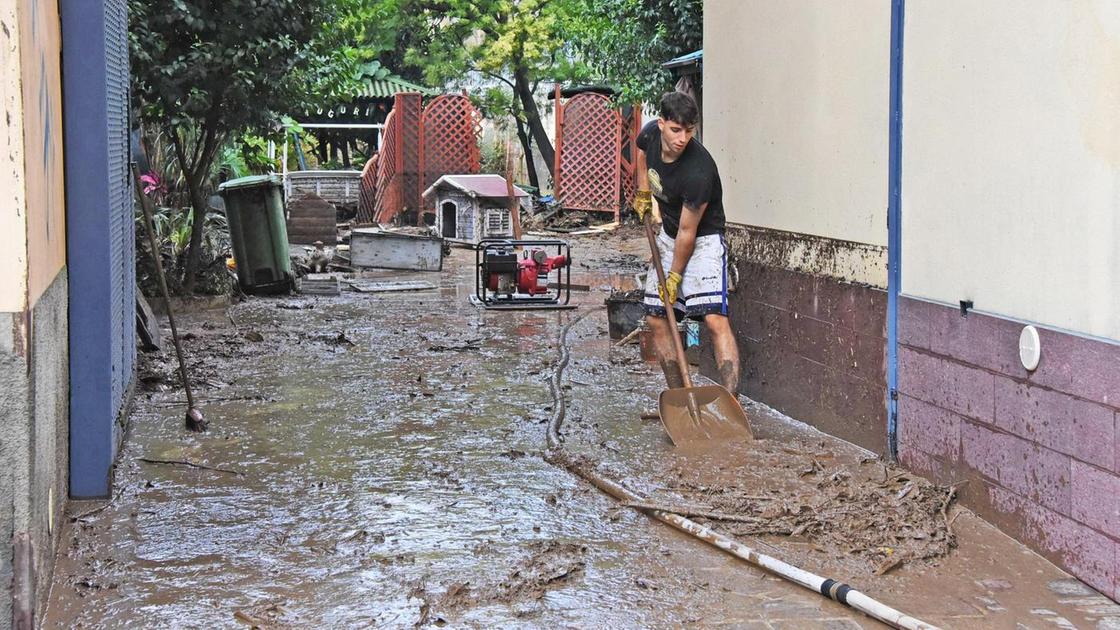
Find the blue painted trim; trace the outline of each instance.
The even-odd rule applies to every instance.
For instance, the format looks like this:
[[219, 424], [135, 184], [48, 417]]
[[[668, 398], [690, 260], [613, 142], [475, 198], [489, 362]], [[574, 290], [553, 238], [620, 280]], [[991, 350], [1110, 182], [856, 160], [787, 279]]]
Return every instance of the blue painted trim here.
[[898, 300], [901, 287], [901, 245], [902, 137], [903, 125], [902, 108], [904, 31], [905, 17], [905, 0], [891, 0], [889, 139], [888, 214], [888, 298], [887, 321], [887, 362], [888, 456], [893, 461], [897, 461], [898, 405]]
[[112, 400], [111, 267], [111, 237], [110, 184], [108, 169], [105, 9], [104, 2], [87, 0], [61, 0], [59, 4], [62, 38], [63, 126], [65, 153], [65, 184], [69, 294], [70, 391], [70, 495], [74, 498], [103, 498], [109, 496], [109, 474], [115, 453], [116, 403]]

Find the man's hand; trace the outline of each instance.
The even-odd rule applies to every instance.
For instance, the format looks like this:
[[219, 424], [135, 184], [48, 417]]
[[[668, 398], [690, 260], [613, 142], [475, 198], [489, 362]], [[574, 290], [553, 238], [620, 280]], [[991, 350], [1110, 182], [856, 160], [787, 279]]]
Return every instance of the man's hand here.
[[679, 289], [682, 279], [682, 275], [671, 270], [667, 275], [663, 286], [659, 286], [659, 294], [666, 308], [671, 308], [675, 303], [678, 296]]
[[634, 200], [632, 205], [639, 218], [639, 220], [644, 222], [645, 214], [651, 210], [652, 206], [652, 200], [650, 190], [636, 190]]

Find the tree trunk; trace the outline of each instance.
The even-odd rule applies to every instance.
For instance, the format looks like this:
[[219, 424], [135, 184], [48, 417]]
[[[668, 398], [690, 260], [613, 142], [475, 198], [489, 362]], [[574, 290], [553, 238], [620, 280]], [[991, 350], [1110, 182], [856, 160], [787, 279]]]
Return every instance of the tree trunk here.
[[540, 191], [539, 180], [533, 156], [531, 139], [528, 134], [520, 117], [515, 115], [517, 130], [517, 134], [524, 152], [527, 174], [530, 185]]
[[182, 283], [183, 291], [186, 296], [192, 295], [197, 278], [197, 272], [201, 254], [200, 250], [207, 209], [207, 205], [201, 193], [200, 170], [203, 178], [205, 174], [197, 165], [189, 165], [187, 161], [181, 138], [176, 130], [172, 130], [171, 134], [178, 160], [187, 186], [192, 208], [192, 221], [191, 236], [187, 252], [187, 256]]
[[524, 68], [519, 68], [514, 72], [515, 84], [514, 90], [520, 100], [523, 109], [525, 113], [528, 127], [551, 176], [555, 177], [554, 168], [554, 161], [555, 155], [553, 146], [544, 127], [539, 115], [539, 111], [528, 79], [527, 72]]

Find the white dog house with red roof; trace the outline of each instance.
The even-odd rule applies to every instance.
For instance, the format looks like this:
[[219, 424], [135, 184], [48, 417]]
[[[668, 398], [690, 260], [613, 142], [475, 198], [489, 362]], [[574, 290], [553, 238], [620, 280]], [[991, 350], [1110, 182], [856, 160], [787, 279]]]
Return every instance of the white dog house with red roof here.
[[[444, 175], [424, 192], [425, 199], [434, 198], [436, 210], [435, 223], [438, 232], [444, 239], [456, 242], [476, 244], [483, 238], [500, 237], [513, 237], [513, 226], [509, 207], [507, 183], [503, 177], [495, 174], [465, 174], [461, 175]], [[529, 202], [529, 194], [514, 185], [514, 194], [522, 207]]]

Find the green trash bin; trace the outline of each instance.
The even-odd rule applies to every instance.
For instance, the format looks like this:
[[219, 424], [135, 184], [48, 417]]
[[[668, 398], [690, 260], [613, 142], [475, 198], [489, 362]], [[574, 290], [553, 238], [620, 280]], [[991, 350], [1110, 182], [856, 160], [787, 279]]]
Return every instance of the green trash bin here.
[[221, 184], [218, 190], [224, 200], [239, 284], [243, 291], [252, 294], [287, 293], [292, 287], [292, 275], [284, 212], [281, 180], [276, 174], [238, 178]]

